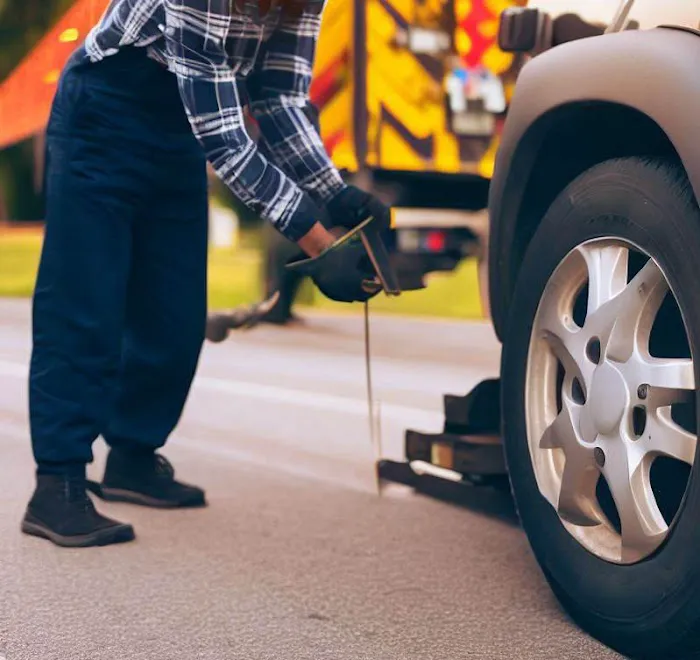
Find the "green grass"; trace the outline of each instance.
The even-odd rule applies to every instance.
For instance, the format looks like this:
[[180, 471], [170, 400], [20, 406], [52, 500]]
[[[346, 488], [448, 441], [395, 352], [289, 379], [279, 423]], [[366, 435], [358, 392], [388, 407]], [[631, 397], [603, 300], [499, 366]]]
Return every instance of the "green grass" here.
[[263, 293], [260, 280], [261, 264], [261, 256], [259, 250], [242, 246], [235, 249], [210, 249], [209, 260], [208, 302], [211, 309], [231, 308], [241, 304], [249, 304], [256, 301]]
[[42, 235], [39, 231], [22, 230], [20, 231], [0, 231], [0, 295], [8, 297], [28, 297], [33, 290], [39, 259], [42, 239]]
[[[404, 293], [398, 298], [388, 298], [381, 295], [374, 299], [372, 305], [374, 312], [454, 318], [482, 318], [482, 312], [477, 283], [477, 268], [475, 260], [467, 260], [453, 273], [436, 273], [429, 277], [428, 288], [422, 291]], [[256, 301], [261, 295], [259, 237], [254, 233], [243, 235], [239, 246], [234, 249], [211, 249], [209, 259], [209, 305], [211, 309], [228, 308]], [[0, 297], [28, 297], [32, 293], [41, 249], [42, 233], [33, 230], [0, 231]], [[300, 294], [299, 305], [310, 305], [317, 309], [339, 312], [353, 311], [360, 307], [335, 303], [325, 298], [307, 281]]]
[[[373, 312], [414, 316], [426, 316], [469, 319], [482, 318], [482, 309], [478, 290], [477, 265], [475, 260], [467, 260], [453, 273], [436, 273], [428, 276], [426, 290], [402, 293], [398, 298], [390, 298], [380, 294], [371, 302]], [[341, 311], [348, 306], [325, 299], [320, 293], [313, 291], [315, 308]]]

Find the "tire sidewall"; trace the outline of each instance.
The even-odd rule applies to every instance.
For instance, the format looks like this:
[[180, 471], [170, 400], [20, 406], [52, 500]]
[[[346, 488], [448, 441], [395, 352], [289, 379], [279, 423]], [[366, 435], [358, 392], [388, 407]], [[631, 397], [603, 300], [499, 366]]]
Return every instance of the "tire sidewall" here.
[[[616, 648], [654, 654], [689, 629], [689, 613], [700, 621], [700, 525], [695, 524], [700, 508], [700, 478], [693, 468], [682, 508], [665, 544], [652, 557], [631, 566], [616, 565], [599, 559], [580, 545], [561, 523], [551, 504], [539, 493], [528, 448], [525, 409], [526, 372], [531, 332], [539, 301], [548, 280], [565, 255], [586, 240], [611, 236], [627, 239], [655, 258], [667, 277], [686, 322], [693, 356], [700, 356], [700, 287], [696, 286], [697, 268], [700, 263], [700, 215], [695, 203], [673, 177], [674, 169], [635, 159], [625, 159], [599, 164], [576, 179], [553, 203], [534, 236], [524, 260], [509, 315], [502, 356], [503, 428], [506, 456], [516, 504], [534, 554], [558, 598], [573, 617], [592, 634]], [[699, 360], [695, 360], [695, 380], [700, 383]]]

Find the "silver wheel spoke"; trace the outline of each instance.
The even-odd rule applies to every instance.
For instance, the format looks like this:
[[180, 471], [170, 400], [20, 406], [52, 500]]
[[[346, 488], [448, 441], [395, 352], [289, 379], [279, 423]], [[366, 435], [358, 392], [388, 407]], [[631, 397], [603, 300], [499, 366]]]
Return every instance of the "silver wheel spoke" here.
[[569, 382], [573, 382], [573, 378], [577, 378], [586, 394], [588, 378], [592, 369], [587, 369], [584, 364], [583, 349], [580, 344], [578, 333], [567, 328], [561, 323], [557, 329], [555, 323], [550, 323], [548, 328], [543, 328], [541, 336], [549, 346], [553, 353], [563, 366]]
[[592, 443], [596, 440], [598, 433], [591, 415], [590, 408], [586, 407], [582, 407], [579, 417], [579, 432], [582, 439], [588, 443]]
[[629, 283], [621, 294], [600, 310], [613, 324], [607, 348], [608, 357], [618, 362], [626, 362], [638, 348], [648, 349], [649, 334], [655, 317], [668, 291], [668, 285], [662, 272], [654, 260], [650, 259], [647, 263]]
[[550, 449], [558, 448], [566, 450], [578, 444], [575, 428], [575, 421], [578, 416], [578, 410], [579, 406], [564, 394], [562, 409], [550, 426], [546, 429], [540, 441], [540, 447]]
[[592, 452], [581, 452], [577, 454], [571, 452], [567, 455], [563, 474], [557, 509], [560, 516], [575, 525], [588, 526], [600, 524], [601, 520], [596, 497], [596, 487], [600, 474], [593, 458]]
[[618, 366], [633, 389], [643, 386], [645, 395], [640, 397], [640, 403], [651, 409], [662, 408], [677, 403], [690, 401], [695, 391], [695, 378], [693, 361], [689, 358], [656, 358], [649, 356], [645, 351], [636, 353], [628, 363]]
[[671, 389], [654, 387], [649, 387], [646, 399], [643, 403], [645, 403], [646, 407], [653, 410], [670, 406], [674, 404], [690, 402], [694, 393], [692, 390]]
[[662, 359], [648, 358], [641, 362], [638, 377], [640, 384], [649, 385], [647, 398], [658, 407], [687, 400], [695, 389], [694, 365], [692, 359]]
[[588, 315], [595, 313], [598, 309], [621, 293], [627, 285], [628, 263], [629, 249], [616, 245], [584, 245], [577, 248], [585, 260], [588, 272], [588, 300], [587, 311]]
[[690, 465], [694, 462], [697, 444], [697, 437], [677, 424], [671, 419], [670, 409], [656, 411], [648, 415], [644, 435], [639, 441], [645, 451], [653, 456], [664, 455], [684, 462]]
[[606, 443], [606, 462], [603, 471], [615, 503], [620, 520], [622, 541], [621, 558], [623, 562], [637, 561], [652, 552], [663, 540], [668, 530], [667, 526], [658, 508], [649, 478], [649, 469], [651, 462], [644, 454], [643, 448], [630, 448], [630, 443], [619, 438], [613, 438], [610, 443]]
[[574, 524], [587, 526], [599, 524], [601, 520], [599, 515], [595, 491], [599, 473], [594, 460], [592, 449], [582, 446], [578, 439], [576, 430], [582, 408], [565, 395], [563, 408], [552, 424], [546, 430], [540, 442], [540, 448], [557, 449], [563, 450], [565, 457], [565, 465], [558, 500], [558, 512], [561, 517]]
[[586, 338], [573, 319], [572, 314], [575, 297], [586, 277], [585, 253], [580, 249], [582, 259], [569, 259], [559, 266], [548, 283], [543, 293], [534, 330], [535, 335], [543, 340], [562, 365], [569, 379], [578, 378], [585, 394], [592, 374], [593, 366], [585, 355]]
[[692, 359], [656, 358], [648, 358], [641, 362], [640, 376], [643, 382], [655, 388], [677, 390], [695, 390], [694, 368]]

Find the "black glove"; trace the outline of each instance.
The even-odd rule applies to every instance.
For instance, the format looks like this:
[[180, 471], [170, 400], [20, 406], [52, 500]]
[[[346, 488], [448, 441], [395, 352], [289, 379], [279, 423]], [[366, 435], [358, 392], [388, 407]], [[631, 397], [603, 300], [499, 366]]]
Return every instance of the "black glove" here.
[[[348, 241], [332, 247], [316, 259], [312, 261], [300, 271], [310, 276], [316, 287], [328, 298], [335, 301], [349, 303], [366, 301], [378, 294], [381, 288], [368, 255], [358, 235]], [[337, 237], [347, 233], [348, 229], [343, 227], [335, 227], [332, 231]]]
[[390, 209], [378, 199], [372, 195], [354, 186], [349, 185], [333, 197], [326, 205], [326, 211], [333, 226], [340, 226], [353, 228], [371, 216], [375, 218], [382, 230], [389, 229], [391, 221], [391, 214]]
[[[351, 240], [331, 248], [307, 267], [299, 271], [309, 276], [320, 291], [328, 298], [340, 302], [364, 302], [377, 295], [382, 290], [369, 257], [358, 235]], [[391, 246], [391, 210], [374, 196], [351, 185], [341, 191], [326, 204], [325, 217], [321, 219], [322, 224], [330, 231], [339, 237], [356, 227], [371, 216], [377, 222], [387, 243]]]

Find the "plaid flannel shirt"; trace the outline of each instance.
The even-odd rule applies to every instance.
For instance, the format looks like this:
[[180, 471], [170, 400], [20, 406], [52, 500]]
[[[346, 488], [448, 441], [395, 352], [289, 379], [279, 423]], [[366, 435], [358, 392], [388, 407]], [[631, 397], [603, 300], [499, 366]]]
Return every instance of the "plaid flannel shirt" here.
[[[149, 55], [163, 64], [177, 77], [180, 94], [193, 131], [215, 171], [245, 205], [273, 224], [288, 238], [296, 242], [320, 217], [320, 207], [346, 186], [333, 164], [308, 113], [310, 81], [324, 0], [311, 0], [299, 17], [281, 15], [275, 0], [266, 16], [260, 17], [256, 0], [114, 0], [85, 40], [85, 51], [93, 63], [116, 53], [123, 46], [147, 47]], [[245, 129], [243, 107], [246, 102], [260, 129], [260, 144], [256, 144]]]

